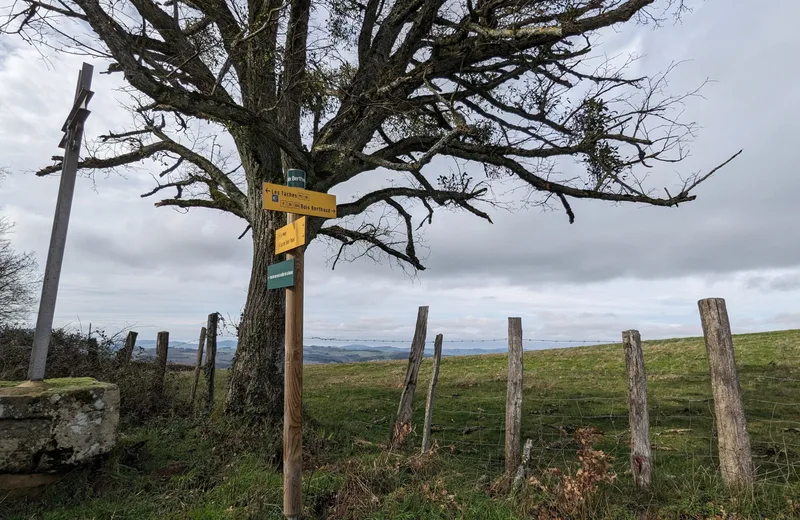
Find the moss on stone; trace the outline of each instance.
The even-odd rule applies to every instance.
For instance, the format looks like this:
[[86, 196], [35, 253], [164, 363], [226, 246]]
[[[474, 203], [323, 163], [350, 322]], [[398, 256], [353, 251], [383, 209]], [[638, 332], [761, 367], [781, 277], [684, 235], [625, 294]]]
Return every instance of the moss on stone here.
[[0, 393], [5, 394], [24, 395], [32, 397], [38, 397], [50, 395], [56, 393], [70, 392], [71, 393], [82, 390], [87, 390], [99, 388], [108, 388], [113, 386], [112, 384], [98, 381], [96, 379], [88, 377], [82, 377], [80, 378], [64, 378], [46, 379], [43, 386], [35, 387], [18, 387], [23, 382], [15, 381], [0, 381]]

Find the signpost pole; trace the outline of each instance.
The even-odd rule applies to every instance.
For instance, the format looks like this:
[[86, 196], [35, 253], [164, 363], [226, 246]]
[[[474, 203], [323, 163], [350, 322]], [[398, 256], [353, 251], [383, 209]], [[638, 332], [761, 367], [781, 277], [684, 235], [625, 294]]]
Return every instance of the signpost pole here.
[[[285, 383], [283, 449], [283, 507], [286, 518], [292, 520], [299, 519], [302, 509], [302, 389], [303, 367], [303, 300], [304, 278], [304, 248], [301, 246], [286, 253], [287, 259], [294, 259], [294, 285], [286, 288], [285, 299]], [[305, 171], [290, 169], [287, 173], [287, 186], [305, 188]], [[288, 213], [287, 218], [289, 224], [302, 217], [294, 213]]]

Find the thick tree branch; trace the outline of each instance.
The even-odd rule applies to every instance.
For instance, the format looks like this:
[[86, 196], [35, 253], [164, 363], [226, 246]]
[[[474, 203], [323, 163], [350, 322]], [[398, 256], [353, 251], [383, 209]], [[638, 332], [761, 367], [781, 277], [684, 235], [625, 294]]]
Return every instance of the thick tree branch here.
[[201, 208], [214, 209], [236, 215], [245, 220], [249, 219], [230, 199], [224, 198], [217, 200], [193, 199], [166, 199], [155, 203], [155, 207], [166, 207], [170, 206], [184, 209], [197, 208]]
[[[352, 202], [337, 205], [337, 217], [343, 217], [361, 214], [369, 207], [380, 202], [388, 202], [396, 198], [410, 198], [422, 200], [430, 200], [441, 206], [449, 204], [459, 204], [481, 199], [479, 198], [487, 193], [485, 188], [469, 192], [460, 192], [445, 190], [421, 189], [398, 187], [391, 187], [372, 192]], [[490, 220], [487, 214], [483, 218]]]
[[421, 271], [426, 269], [416, 256], [409, 256], [406, 252], [402, 252], [386, 244], [373, 233], [366, 232], [347, 229], [337, 225], [324, 227], [318, 231], [318, 235], [327, 236], [342, 242], [342, 246], [352, 246], [362, 242], [368, 247], [377, 249], [391, 257], [395, 258], [410, 265], [414, 268]]

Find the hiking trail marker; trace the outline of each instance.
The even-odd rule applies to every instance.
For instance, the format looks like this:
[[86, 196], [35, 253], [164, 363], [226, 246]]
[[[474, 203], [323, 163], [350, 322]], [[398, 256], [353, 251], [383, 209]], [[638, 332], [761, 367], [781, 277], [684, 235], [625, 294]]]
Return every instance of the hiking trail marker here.
[[[295, 186], [284, 186], [268, 183], [263, 183], [263, 209], [305, 215], [332, 218], [336, 218], [336, 196], [325, 193], [310, 191], [296, 185], [300, 183], [294, 180]], [[289, 170], [296, 172], [302, 170]], [[296, 177], [298, 174], [290, 174]]]
[[275, 254], [279, 254], [296, 248], [306, 244], [306, 217], [302, 217], [282, 227], [276, 231], [276, 247]]
[[303, 299], [304, 277], [304, 246], [306, 242], [306, 217], [300, 215], [336, 218], [336, 196], [323, 193], [306, 190], [306, 174], [303, 170], [291, 169], [287, 171], [287, 186], [268, 183], [263, 183], [263, 210], [287, 212], [287, 225], [275, 231], [275, 254], [286, 253], [285, 261], [268, 266], [267, 289], [285, 288], [285, 378], [283, 446], [283, 514], [289, 520], [299, 519], [302, 509], [302, 389], [303, 367]]
[[294, 286], [295, 278], [295, 263], [293, 258], [285, 261], [270, 265], [268, 268], [268, 279], [267, 281], [268, 289], [274, 289], [290, 287]]

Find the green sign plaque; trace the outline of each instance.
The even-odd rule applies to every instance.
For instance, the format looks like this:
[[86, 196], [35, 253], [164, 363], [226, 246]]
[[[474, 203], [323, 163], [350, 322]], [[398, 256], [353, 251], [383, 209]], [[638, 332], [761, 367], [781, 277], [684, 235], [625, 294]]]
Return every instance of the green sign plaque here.
[[267, 289], [275, 289], [295, 286], [294, 285], [295, 275], [295, 269], [294, 258], [268, 266], [268, 274]]

